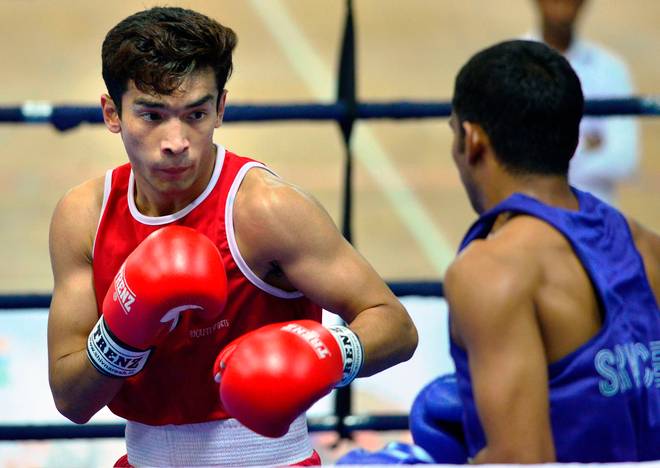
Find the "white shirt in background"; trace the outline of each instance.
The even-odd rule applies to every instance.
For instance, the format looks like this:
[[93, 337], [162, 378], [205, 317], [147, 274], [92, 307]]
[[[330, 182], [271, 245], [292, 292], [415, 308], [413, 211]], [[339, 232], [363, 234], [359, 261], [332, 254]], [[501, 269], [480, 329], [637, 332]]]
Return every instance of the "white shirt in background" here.
[[[635, 175], [639, 162], [639, 132], [637, 120], [633, 117], [585, 117], [581, 120], [579, 144], [570, 164], [569, 175], [570, 183], [580, 189], [590, 192], [608, 203], [616, 203], [616, 187], [618, 183]], [[564, 55], [574, 69], [580, 79], [585, 99], [597, 99], [627, 97], [632, 96], [634, 91], [628, 67], [621, 58], [599, 45], [576, 38]], [[526, 35], [527, 39], [541, 41], [539, 33]]]

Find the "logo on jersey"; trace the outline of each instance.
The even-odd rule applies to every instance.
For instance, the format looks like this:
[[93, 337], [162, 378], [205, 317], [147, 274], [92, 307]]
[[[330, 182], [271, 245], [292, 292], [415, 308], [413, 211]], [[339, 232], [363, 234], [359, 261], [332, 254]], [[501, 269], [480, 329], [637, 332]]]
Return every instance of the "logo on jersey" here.
[[213, 335], [214, 333], [223, 328], [228, 328], [230, 324], [227, 319], [223, 319], [216, 322], [212, 325], [208, 327], [195, 329], [191, 329], [189, 332], [190, 338], [199, 338]]
[[136, 299], [135, 295], [129, 287], [125, 277], [125, 267], [123, 264], [114, 279], [115, 291], [113, 295], [113, 300], [119, 302], [126, 315], [130, 312], [132, 306]]
[[318, 332], [309, 329], [295, 323], [291, 323], [282, 327], [282, 331], [287, 331], [296, 334], [307, 341], [316, 353], [319, 359], [323, 359], [331, 355], [330, 351], [320, 338]]
[[606, 348], [599, 350], [594, 359], [594, 365], [597, 372], [602, 378], [598, 384], [600, 393], [604, 396], [610, 397], [634, 388], [653, 387], [660, 390], [660, 341], [656, 340], [647, 344], [638, 342], [615, 345], [612, 349]]

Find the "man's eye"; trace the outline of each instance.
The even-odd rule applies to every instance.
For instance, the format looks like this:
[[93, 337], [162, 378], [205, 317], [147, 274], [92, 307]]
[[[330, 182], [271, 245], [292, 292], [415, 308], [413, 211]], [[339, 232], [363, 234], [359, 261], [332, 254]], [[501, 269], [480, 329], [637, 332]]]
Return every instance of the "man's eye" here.
[[143, 119], [150, 122], [157, 121], [161, 120], [161, 116], [158, 114], [154, 112], [146, 112], [141, 114], [142, 119]]
[[201, 120], [206, 116], [206, 112], [201, 111], [197, 111], [190, 114], [190, 119], [193, 120]]

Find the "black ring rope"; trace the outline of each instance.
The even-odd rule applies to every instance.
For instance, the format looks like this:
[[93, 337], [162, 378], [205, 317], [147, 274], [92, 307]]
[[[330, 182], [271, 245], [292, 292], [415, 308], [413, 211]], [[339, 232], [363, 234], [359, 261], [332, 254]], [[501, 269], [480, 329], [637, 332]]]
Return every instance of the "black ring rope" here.
[[[48, 293], [26, 293], [24, 294], [0, 294], [0, 315], [4, 312], [16, 312], [20, 310], [31, 309], [49, 309], [52, 296]], [[443, 285], [441, 281], [392, 281], [387, 283], [390, 288], [396, 296], [400, 297], [409, 296], [434, 297], [443, 297]]]
[[[321, 121], [347, 122], [353, 117], [357, 120], [390, 119], [400, 120], [409, 119], [446, 118], [451, 114], [451, 103], [444, 101], [402, 101], [380, 102], [356, 102], [354, 110], [345, 102], [340, 101], [333, 103], [263, 104], [258, 105], [242, 104], [228, 105], [224, 117], [224, 122]], [[32, 103], [28, 102], [20, 106], [0, 106], [0, 124], [24, 123], [35, 124], [50, 124], [60, 131], [70, 130], [84, 123], [95, 124], [103, 123], [101, 108], [97, 106], [75, 105], [55, 105], [48, 103]], [[660, 96], [634, 96], [625, 98], [597, 99], [587, 100], [585, 104], [585, 115], [599, 117], [618, 115], [623, 116], [660, 116]]]
[[[107, 423], [103, 424], [93, 423], [82, 425], [78, 425], [70, 424], [14, 425], [0, 424], [0, 441], [43, 440], [68, 439], [107, 438], [123, 438], [125, 433], [125, 423]], [[340, 426], [338, 416], [308, 417], [308, 428], [310, 432], [319, 432], [328, 431], [339, 432], [338, 427], [343, 427], [349, 432], [365, 430], [385, 431], [404, 430], [408, 429], [408, 415], [367, 415], [363, 416], [351, 415], [344, 417]]]

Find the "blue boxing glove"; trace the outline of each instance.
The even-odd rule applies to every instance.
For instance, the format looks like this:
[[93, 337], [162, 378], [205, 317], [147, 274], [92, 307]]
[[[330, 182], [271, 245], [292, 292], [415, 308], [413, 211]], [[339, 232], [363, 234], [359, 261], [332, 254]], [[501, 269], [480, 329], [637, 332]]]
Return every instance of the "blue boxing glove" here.
[[335, 465], [383, 465], [396, 464], [401, 465], [424, 464], [433, 464], [434, 462], [430, 455], [423, 449], [415, 445], [408, 444], [401, 442], [391, 442], [380, 450], [373, 453], [361, 448], [355, 449], [350, 451], [336, 461]]
[[463, 464], [467, 462], [468, 454], [462, 423], [462, 404], [458, 392], [458, 386], [454, 373], [437, 378], [422, 389], [415, 399], [409, 416], [410, 429], [414, 442], [428, 452], [433, 458], [436, 463]]

